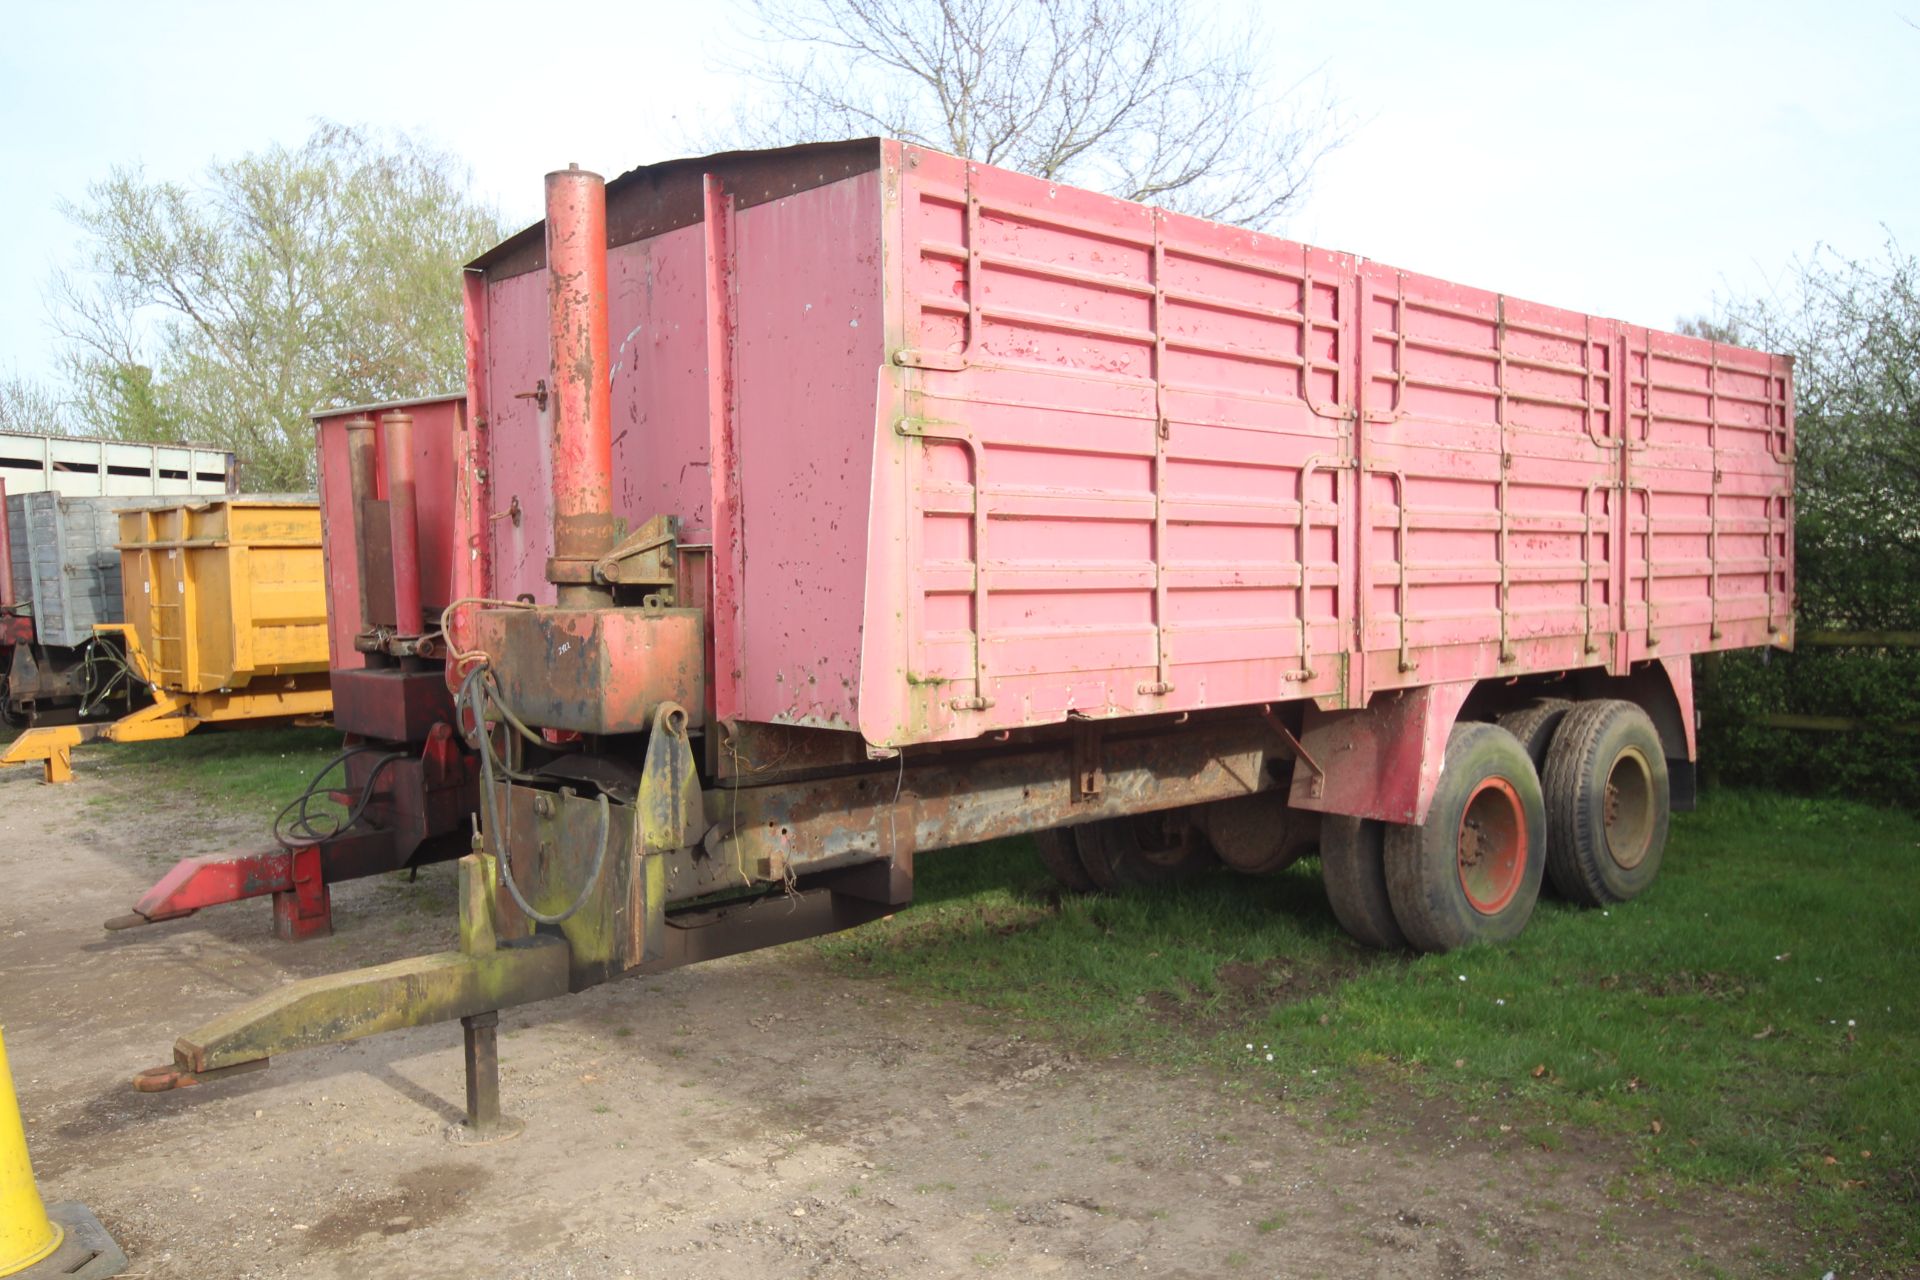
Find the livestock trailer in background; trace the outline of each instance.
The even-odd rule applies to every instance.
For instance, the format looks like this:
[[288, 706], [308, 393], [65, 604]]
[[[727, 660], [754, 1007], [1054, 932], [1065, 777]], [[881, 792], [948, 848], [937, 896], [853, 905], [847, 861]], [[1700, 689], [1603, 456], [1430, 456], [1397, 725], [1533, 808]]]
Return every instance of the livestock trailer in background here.
[[326, 620], [318, 507], [308, 499], [277, 494], [129, 506], [115, 512], [124, 622], [94, 624], [86, 665], [106, 669], [135, 693], [135, 704], [115, 721], [30, 728], [0, 753], [0, 765], [40, 762], [49, 781], [71, 780], [70, 748], [97, 739], [125, 742], [180, 737], [204, 723], [277, 720], [325, 714], [332, 704], [326, 676]]
[[[315, 414], [320, 502], [316, 513], [324, 556], [326, 665], [334, 725], [344, 734], [343, 752], [283, 814], [271, 845], [184, 858], [109, 927], [124, 928], [181, 918], [203, 908], [246, 898], [272, 896], [275, 934], [290, 941], [331, 933], [331, 883], [455, 857], [470, 848], [470, 822], [477, 809], [477, 759], [459, 736], [438, 633], [452, 578], [456, 457], [467, 400], [462, 395], [336, 409]], [[330, 816], [312, 806], [330, 794], [340, 800], [347, 814]], [[342, 772], [336, 788], [322, 786], [337, 767]]]
[[[0, 718], [15, 724], [43, 719], [50, 712], [71, 717], [88, 701], [82, 649], [91, 638], [93, 623], [122, 621], [113, 511], [168, 495], [216, 495], [233, 491], [235, 471], [233, 454], [201, 446], [152, 444], [0, 431]], [[103, 697], [94, 711], [113, 701]]]
[[1364, 942], [1437, 950], [1517, 935], [1547, 876], [1577, 901], [1618, 902], [1643, 891], [1660, 864], [1670, 806], [1692, 801], [1692, 653], [1791, 642], [1793, 430], [1788, 360], [1488, 293], [1275, 237], [1156, 210], [884, 139], [660, 163], [606, 184], [576, 169], [547, 176], [547, 217], [468, 268], [468, 407], [458, 449], [454, 597], [446, 645], [481, 767], [485, 852], [462, 860], [461, 950], [288, 985], [185, 1037], [142, 1087], [164, 1087], [314, 1044], [459, 1016], [466, 1024], [475, 1123], [494, 1118], [490, 1043], [499, 1007], [873, 920], [910, 902], [917, 854], [1020, 832], [1038, 833], [1056, 874], [1076, 889], [1159, 879], [1218, 864], [1271, 870], [1317, 842], [1335, 913]]
[[212, 497], [236, 491], [235, 455], [207, 445], [161, 444], [43, 434], [0, 432], [0, 480], [13, 495], [44, 491], [67, 496], [112, 496], [135, 497], [174, 495]]

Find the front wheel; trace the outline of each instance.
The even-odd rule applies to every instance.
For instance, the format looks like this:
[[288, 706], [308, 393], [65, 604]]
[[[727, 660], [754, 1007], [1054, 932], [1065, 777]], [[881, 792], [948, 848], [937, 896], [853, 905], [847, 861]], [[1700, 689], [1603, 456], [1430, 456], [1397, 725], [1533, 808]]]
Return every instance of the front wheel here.
[[1414, 826], [1393, 825], [1387, 830], [1384, 853], [1386, 881], [1396, 921], [1410, 943], [1424, 952], [1444, 952], [1475, 943], [1511, 941], [1524, 929], [1534, 909], [1545, 872], [1547, 825], [1539, 778], [1525, 748], [1507, 731], [1486, 723], [1457, 724], [1450, 736], [1439, 781], [1425, 822]]

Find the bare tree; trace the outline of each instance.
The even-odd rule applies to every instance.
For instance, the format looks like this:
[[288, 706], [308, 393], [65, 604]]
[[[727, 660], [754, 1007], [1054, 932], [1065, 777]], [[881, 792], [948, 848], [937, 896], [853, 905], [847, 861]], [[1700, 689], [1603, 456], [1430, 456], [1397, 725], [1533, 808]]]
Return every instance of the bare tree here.
[[0, 378], [0, 431], [39, 434], [71, 434], [72, 419], [68, 406], [51, 390], [41, 383], [16, 375]]
[[1275, 82], [1270, 46], [1250, 11], [1238, 23], [1197, 16], [1183, 0], [746, 0], [759, 21], [758, 52], [739, 68], [771, 91], [745, 109], [734, 125], [733, 144], [769, 145], [880, 133], [978, 160], [1212, 219], [1268, 228], [1302, 196], [1317, 162], [1342, 140], [1343, 116], [1316, 74], [1289, 86]]

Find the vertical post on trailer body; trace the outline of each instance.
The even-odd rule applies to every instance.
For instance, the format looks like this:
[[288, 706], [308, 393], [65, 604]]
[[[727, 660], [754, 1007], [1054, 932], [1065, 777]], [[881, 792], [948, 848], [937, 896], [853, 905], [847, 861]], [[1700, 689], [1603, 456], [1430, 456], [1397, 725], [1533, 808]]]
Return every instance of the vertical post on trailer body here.
[[401, 410], [383, 414], [381, 420], [386, 439], [390, 536], [394, 584], [396, 629], [401, 636], [419, 635], [423, 628], [422, 594], [417, 511], [416, 476], [412, 416]]
[[[484, 340], [486, 297], [485, 278], [471, 270], [464, 277], [464, 331], [467, 396], [457, 431], [458, 457], [453, 518], [453, 544], [456, 549], [449, 594], [450, 601], [491, 595], [492, 568], [490, 453], [487, 430], [488, 410]], [[471, 634], [464, 615], [457, 614], [449, 619], [452, 647], [463, 650]], [[449, 688], [456, 688], [465, 672], [458, 663], [449, 663], [446, 672]]]
[[552, 455], [554, 550], [547, 569], [562, 607], [591, 607], [611, 604], [611, 589], [593, 582], [592, 566], [613, 544], [605, 185], [601, 176], [573, 167], [546, 176], [546, 241], [549, 281], [551, 387], [554, 400]]
[[734, 339], [733, 278], [731, 235], [734, 201], [716, 174], [703, 176], [707, 383], [712, 533], [713, 716], [724, 721], [741, 715], [740, 666], [741, 607], [744, 572], [741, 477], [734, 417], [733, 350]]
[[347, 437], [348, 473], [359, 609], [355, 634], [366, 631], [371, 625], [365, 504], [374, 498], [376, 481], [375, 425], [371, 418], [362, 415], [348, 420], [345, 426]]

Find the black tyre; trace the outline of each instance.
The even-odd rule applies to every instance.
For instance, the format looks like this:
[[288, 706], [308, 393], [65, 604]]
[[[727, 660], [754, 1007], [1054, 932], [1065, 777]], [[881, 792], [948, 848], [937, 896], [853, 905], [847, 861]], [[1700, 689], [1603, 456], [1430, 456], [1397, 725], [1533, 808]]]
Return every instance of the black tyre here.
[[1080, 858], [1072, 828], [1058, 828], [1036, 832], [1033, 837], [1043, 865], [1065, 891], [1077, 893], [1094, 892], [1098, 887], [1088, 874]]
[[1203, 834], [1181, 810], [1114, 818], [1073, 827], [1083, 868], [1095, 886], [1111, 892], [1128, 887], [1158, 885], [1181, 880], [1217, 867], [1220, 863]]
[[1555, 737], [1543, 778], [1548, 827], [1548, 871], [1557, 890], [1570, 900], [1590, 905], [1625, 902], [1643, 892], [1659, 872], [1670, 821], [1670, 784], [1663, 747], [1653, 723], [1639, 707], [1629, 702], [1609, 700], [1580, 703], [1569, 713]]
[[1498, 726], [1513, 735], [1526, 751], [1543, 778], [1548, 750], [1560, 723], [1575, 704], [1567, 699], [1542, 698], [1522, 709], [1505, 714], [1497, 720]]
[[1386, 882], [1396, 921], [1409, 942], [1422, 951], [1442, 952], [1476, 943], [1510, 941], [1523, 930], [1534, 910], [1545, 871], [1547, 831], [1539, 777], [1523, 746], [1508, 732], [1490, 723], [1462, 723], [1450, 735], [1438, 784], [1426, 821], [1418, 826], [1388, 826], [1384, 844]]
[[1333, 913], [1344, 930], [1360, 943], [1387, 951], [1407, 948], [1407, 940], [1396, 921], [1387, 889], [1383, 860], [1384, 823], [1372, 820], [1326, 814], [1321, 823], [1320, 848], [1323, 881]]

